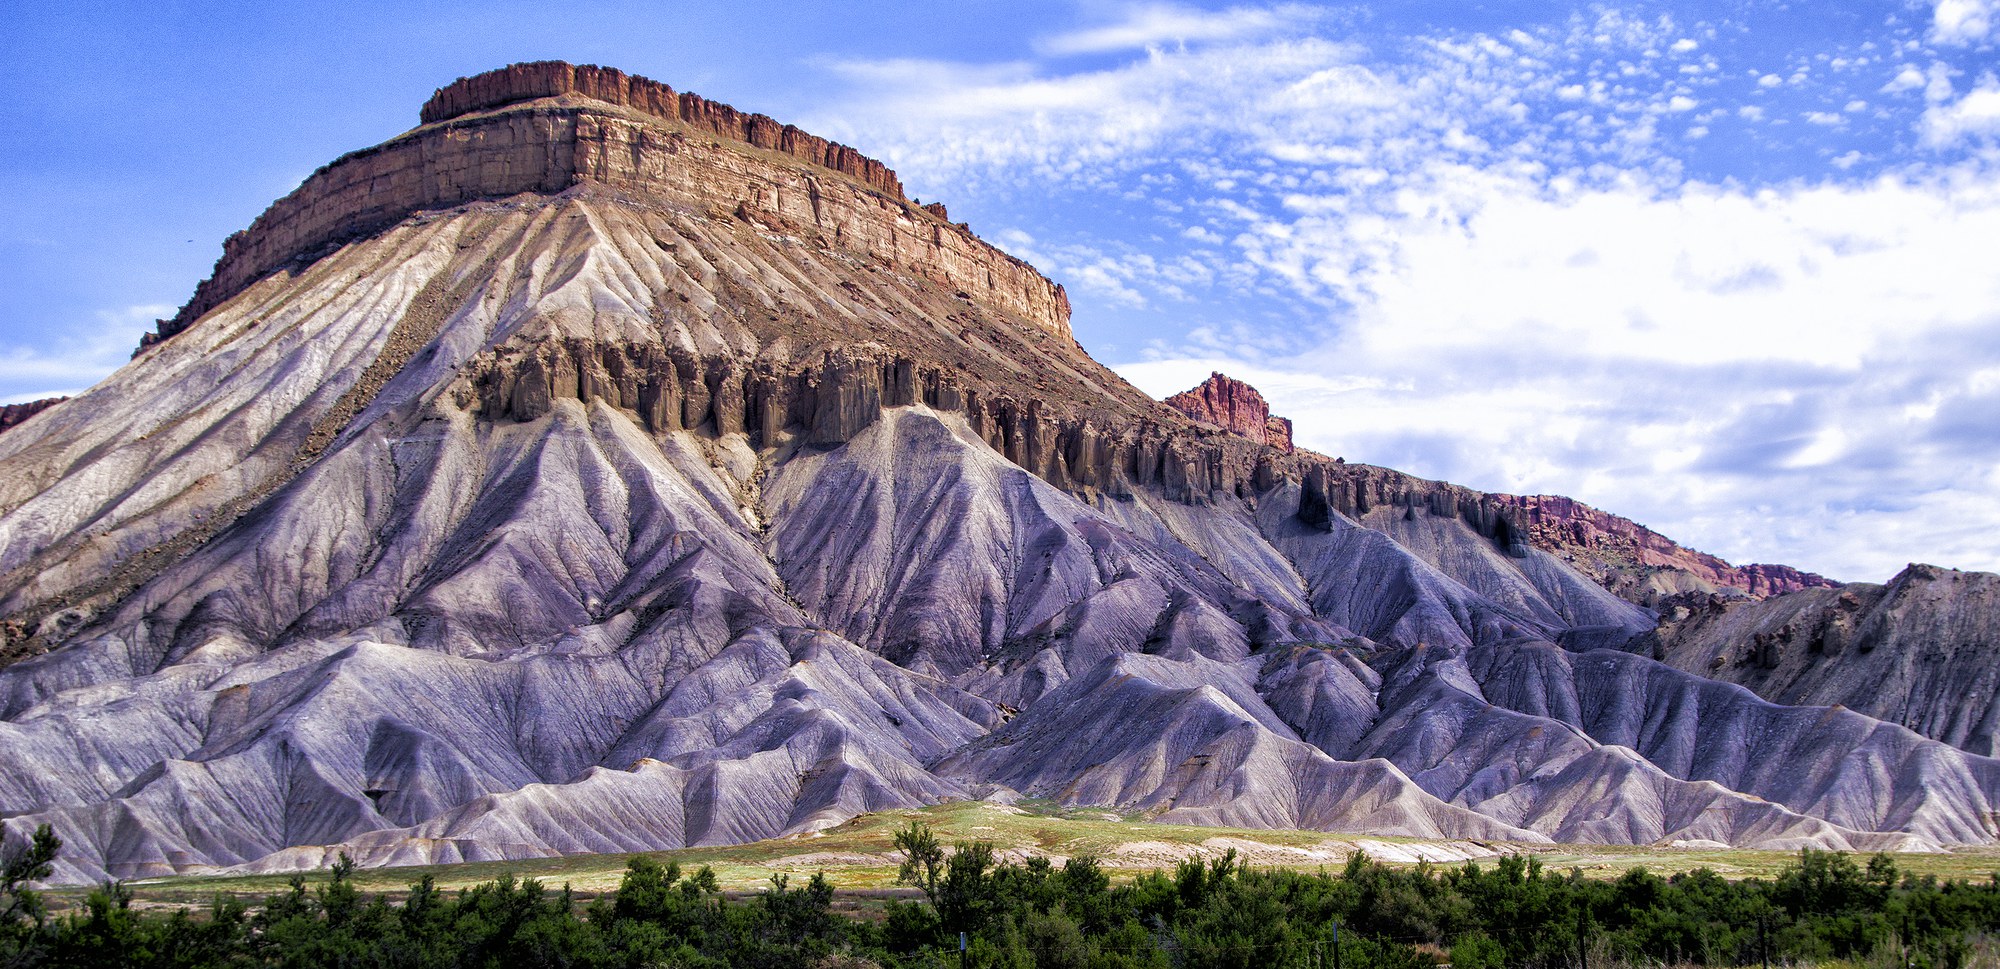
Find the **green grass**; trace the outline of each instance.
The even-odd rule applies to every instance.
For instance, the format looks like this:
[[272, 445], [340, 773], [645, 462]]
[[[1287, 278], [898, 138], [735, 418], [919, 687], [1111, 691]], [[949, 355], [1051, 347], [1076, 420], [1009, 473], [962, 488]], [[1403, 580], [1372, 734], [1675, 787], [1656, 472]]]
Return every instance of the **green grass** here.
[[[894, 834], [914, 820], [928, 824], [945, 844], [981, 840], [991, 842], [1003, 853], [1031, 852], [1063, 857], [1096, 853], [1123, 879], [1154, 868], [1169, 868], [1190, 850], [1217, 838], [1243, 841], [1252, 867], [1336, 868], [1355, 841], [1417, 845], [1417, 839], [1342, 835], [1310, 831], [1240, 829], [1160, 824], [1095, 808], [1072, 809], [1044, 801], [1028, 801], [1011, 808], [980, 802], [956, 802], [927, 808], [866, 814], [823, 832], [726, 847], [694, 848], [648, 853], [663, 862], [676, 861], [686, 869], [711, 866], [726, 892], [755, 892], [780, 873], [799, 881], [823, 870], [846, 895], [877, 899], [909, 892], [895, 884]], [[632, 854], [607, 854], [541, 859], [373, 869], [355, 873], [356, 884], [364, 893], [398, 895], [426, 874], [446, 889], [462, 888], [501, 877], [536, 878], [553, 886], [568, 884], [584, 897], [615, 889]], [[1706, 867], [1730, 878], [1773, 876], [1796, 857], [1790, 852], [1485, 843], [1494, 853], [1533, 852], [1552, 870], [1576, 868], [1591, 877], [1615, 877], [1636, 865], [1664, 875]], [[173, 877], [131, 883], [139, 902], [155, 905], [202, 905], [220, 892], [254, 901], [286, 889], [290, 874], [280, 875]], [[1898, 866], [1908, 872], [1982, 881], [2000, 870], [2000, 848], [1950, 854], [1897, 856]], [[1315, 860], [1283, 849], [1317, 850], [1330, 856]]]

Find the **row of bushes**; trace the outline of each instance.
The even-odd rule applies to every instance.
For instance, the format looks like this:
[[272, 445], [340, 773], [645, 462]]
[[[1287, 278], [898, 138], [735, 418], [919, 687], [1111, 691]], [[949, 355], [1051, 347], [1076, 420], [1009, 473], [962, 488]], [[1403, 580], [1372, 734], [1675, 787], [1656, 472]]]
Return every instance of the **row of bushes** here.
[[47, 831], [7, 857], [0, 873], [0, 966], [577, 967], [976, 967], [1238, 967], [1242, 969], [1416, 969], [1447, 961], [1457, 969], [1562, 969], [1613, 964], [1757, 965], [1874, 957], [1925, 969], [1963, 966], [1974, 938], [2000, 927], [2000, 876], [1983, 884], [1904, 875], [1886, 854], [1859, 865], [1845, 855], [1806, 850], [1774, 880], [1728, 881], [1706, 870], [1663, 878], [1636, 868], [1614, 881], [1546, 871], [1534, 857], [1503, 857], [1497, 864], [1397, 869], [1355, 855], [1339, 874], [1248, 870], [1231, 855], [1114, 885], [1092, 857], [1000, 863], [987, 843], [960, 845], [947, 854], [928, 829], [915, 823], [896, 837], [908, 859], [901, 878], [922, 891], [923, 901], [891, 901], [881, 919], [848, 918], [833, 912], [834, 886], [818, 874], [799, 887], [780, 875], [762, 893], [738, 900], [721, 895], [713, 875], [635, 856], [616, 892], [583, 904], [568, 891], [508, 877], [450, 894], [425, 877], [398, 903], [360, 895], [344, 858], [316, 888], [300, 877], [257, 909], [220, 897], [204, 912], [135, 910], [129, 890], [115, 882], [92, 892], [78, 911], [52, 918], [28, 883], [47, 876], [60, 843]]

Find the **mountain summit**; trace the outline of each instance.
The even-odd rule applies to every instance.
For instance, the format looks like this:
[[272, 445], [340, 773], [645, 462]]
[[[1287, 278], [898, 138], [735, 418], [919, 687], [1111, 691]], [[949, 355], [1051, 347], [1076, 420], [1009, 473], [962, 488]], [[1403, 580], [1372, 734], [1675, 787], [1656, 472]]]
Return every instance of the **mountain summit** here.
[[1072, 338], [1062, 287], [903, 194], [894, 173], [849, 148], [619, 71], [543, 62], [463, 79], [437, 92], [416, 129], [327, 165], [228, 243], [214, 274], [122, 371], [0, 435], [0, 746], [0, 814], [10, 835], [47, 821], [67, 842], [64, 878], [313, 867], [340, 850], [371, 866], [720, 844], [815, 830], [862, 812], [964, 798], [1046, 797], [1177, 821], [1498, 840], [1920, 849], [1991, 841], [2000, 763], [1843, 707], [1787, 707], [1623, 648], [1670, 653], [1649, 603], [1694, 594], [1735, 601], [1832, 583], [1776, 566], [1739, 569], [1567, 499], [1491, 495], [1294, 449], [1249, 387], [1220, 387], [1195, 415], [1150, 399], [1089, 357]]

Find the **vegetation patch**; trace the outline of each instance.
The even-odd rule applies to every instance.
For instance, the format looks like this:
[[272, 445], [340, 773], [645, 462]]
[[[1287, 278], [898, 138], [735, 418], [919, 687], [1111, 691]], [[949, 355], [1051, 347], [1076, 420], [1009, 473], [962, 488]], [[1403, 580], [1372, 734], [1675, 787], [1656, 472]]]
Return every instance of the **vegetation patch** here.
[[[31, 883], [47, 876], [60, 845], [44, 826], [33, 843], [0, 854], [0, 966], [657, 966], [849, 969], [920, 967], [1375, 967], [1427, 969], [1446, 962], [1458, 969], [1861, 964], [1945, 969], [1990, 964], [2000, 955], [2000, 874], [1977, 881], [1914, 873], [1886, 854], [1865, 860], [1810, 849], [1788, 857], [1771, 877], [1728, 878], [1707, 867], [1663, 875], [1636, 865], [1609, 879], [1551, 867], [1543, 856], [1507, 853], [1485, 862], [1385, 864], [1356, 849], [1334, 868], [1253, 867], [1224, 839], [1275, 848], [1327, 844], [1326, 835], [1278, 831], [1255, 843], [1215, 829], [1146, 825], [1152, 843], [1192, 849], [1173, 867], [1115, 877], [1089, 845], [1132, 821], [974, 804], [864, 817], [820, 837], [713, 850], [698, 867], [648, 854], [624, 856], [612, 887], [592, 898], [513, 869], [453, 891], [424, 871], [393, 894], [363, 887], [398, 872], [358, 873], [345, 858], [316, 879], [293, 874], [254, 907], [242, 898], [253, 878], [148, 885], [149, 907], [129, 885], [112, 883], [89, 892], [68, 912], [52, 912]], [[883, 865], [847, 870], [882, 873], [873, 886], [840, 896], [826, 873], [772, 872], [756, 892], [725, 891], [720, 865], [738, 871], [857, 857]], [[165, 893], [194, 889], [229, 885], [200, 908], [165, 907]], [[595, 874], [599, 859], [572, 859], [568, 875]], [[959, 831], [996, 835], [958, 841]]]

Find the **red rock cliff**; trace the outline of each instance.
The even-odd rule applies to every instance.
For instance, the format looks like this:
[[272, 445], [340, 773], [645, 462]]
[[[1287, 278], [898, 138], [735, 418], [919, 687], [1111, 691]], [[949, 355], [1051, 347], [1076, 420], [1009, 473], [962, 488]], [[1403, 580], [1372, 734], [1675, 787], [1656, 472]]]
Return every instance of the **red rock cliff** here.
[[1732, 565], [1719, 557], [1680, 546], [1671, 540], [1634, 522], [1563, 496], [1494, 496], [1513, 511], [1512, 522], [1534, 546], [1548, 550], [1583, 549], [1619, 553], [1644, 566], [1682, 569], [1717, 585], [1740, 588], [1754, 596], [1767, 597], [1801, 589], [1838, 587], [1840, 583], [1787, 566], [1768, 564]]
[[1292, 423], [1289, 419], [1271, 416], [1267, 402], [1255, 388], [1215, 371], [1203, 384], [1165, 399], [1164, 403], [1195, 420], [1214, 425], [1261, 443], [1266, 443], [1289, 453], [1293, 452]]

